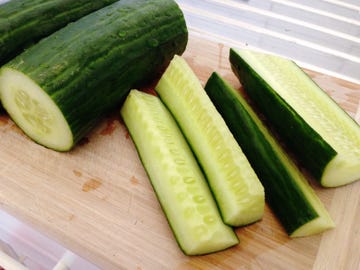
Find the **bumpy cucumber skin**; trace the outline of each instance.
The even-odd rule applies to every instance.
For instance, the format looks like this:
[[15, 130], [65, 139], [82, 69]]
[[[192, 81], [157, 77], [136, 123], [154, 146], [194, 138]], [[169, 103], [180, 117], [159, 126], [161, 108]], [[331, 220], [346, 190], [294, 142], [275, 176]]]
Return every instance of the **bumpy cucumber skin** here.
[[[139, 155], [141, 161], [147, 174], [165, 215], [181, 250], [187, 255], [202, 255], [219, 251], [233, 246], [239, 243], [237, 236], [231, 227], [223, 223], [214, 200], [199, 166], [179, 128], [164, 104], [155, 96], [135, 90], [131, 90], [120, 111], [120, 114], [130, 134]], [[195, 201], [194, 194], [190, 192], [186, 192], [188, 197], [184, 203], [194, 209], [206, 204], [207, 210], [207, 214], [210, 214], [213, 220], [212, 224], [208, 224], [210, 229], [214, 234], [213, 244], [211, 240], [199, 240], [188, 236], [194, 233], [191, 228], [191, 222], [188, 222], [176, 198], [179, 194], [179, 190], [178, 186], [170, 186], [173, 177], [181, 180], [179, 184], [182, 188], [202, 188], [195, 193], [204, 195], [205, 200], [201, 203]], [[192, 182], [185, 182], [187, 177], [193, 178]], [[174, 221], [176, 219], [180, 219], [182, 224]], [[176, 201], [173, 205], [169, 199]], [[150, 136], [156, 137], [149, 141]], [[199, 215], [200, 220], [204, 215]], [[168, 191], [164, 192], [167, 187]]]
[[271, 144], [266, 138], [250, 114], [245, 106], [246, 102], [240, 95], [236, 96], [233, 89], [217, 74], [213, 73], [206, 84], [205, 89], [207, 93], [224, 119], [249, 160], [251, 164], [265, 188], [266, 199], [277, 216], [287, 233], [291, 235], [294, 231], [308, 222], [318, 217], [318, 215], [315, 210], [308, 201], [293, 179], [291, 168], [287, 167], [281, 160]]
[[19, 55], [4, 66], [20, 71], [29, 77], [41, 87], [53, 100], [61, 110], [69, 125], [73, 135], [74, 144], [87, 134], [107, 112], [114, 109], [122, 103], [128, 92], [132, 88], [154, 76], [165, 67], [175, 54], [182, 54], [186, 47], [188, 36], [187, 28], [182, 12], [173, 0], [123, 0], [115, 3], [90, 14], [70, 24], [46, 38]]
[[304, 121], [302, 117], [277, 94], [267, 82], [263, 80], [249, 64], [241, 58], [241, 57], [234, 49], [230, 49], [230, 55], [229, 57], [231, 65], [233, 71], [240, 81], [252, 101], [267, 118], [275, 129], [284, 140], [289, 148], [295, 153], [297, 157], [304, 167], [308, 169], [315, 178], [321, 183], [321, 178], [325, 168], [330, 161], [336, 156], [337, 152], [309, 125]]
[[12, 0], [0, 5], [0, 65], [2, 65], [24, 49], [46, 36], [65, 26], [65, 25], [101, 8], [116, 2], [118, 0], [79, 0], [75, 1], [71, 0]]

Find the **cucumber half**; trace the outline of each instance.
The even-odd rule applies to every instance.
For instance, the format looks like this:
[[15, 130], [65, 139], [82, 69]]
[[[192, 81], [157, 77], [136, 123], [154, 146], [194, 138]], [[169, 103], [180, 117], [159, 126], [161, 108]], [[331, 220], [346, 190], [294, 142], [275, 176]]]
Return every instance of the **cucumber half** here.
[[175, 121], [158, 97], [135, 90], [131, 90], [121, 109], [121, 115], [127, 127], [136, 147], [141, 160], [148, 175], [170, 225], [181, 249], [188, 255], [199, 255], [218, 251], [236, 245], [239, 241], [233, 229], [223, 223], [215, 202], [204, 177], [192, 152]]
[[305, 168], [325, 187], [332, 187], [344, 185], [360, 179], [360, 126], [341, 108], [308, 76], [292, 61], [278, 56], [246, 50], [240, 50], [230, 49], [230, 62], [235, 73], [244, 87], [247, 93], [285, 142], [290, 149], [294, 152]]
[[241, 149], [220, 115], [202, 87], [198, 79], [188, 64], [182, 57], [176, 54], [155, 88], [163, 101], [173, 114], [195, 154], [206, 176], [220, 209], [225, 223], [234, 226], [239, 226], [252, 223], [262, 218], [264, 211], [265, 198], [264, 189]]
[[67, 122], [62, 113], [51, 97], [37, 84], [27, 76], [21, 72], [10, 68], [2, 68], [0, 76], [1, 77], [0, 84], [0, 98], [5, 109], [11, 116], [14, 122], [31, 138], [38, 143], [60, 151], [69, 149], [73, 144], [73, 138], [71, 130]]

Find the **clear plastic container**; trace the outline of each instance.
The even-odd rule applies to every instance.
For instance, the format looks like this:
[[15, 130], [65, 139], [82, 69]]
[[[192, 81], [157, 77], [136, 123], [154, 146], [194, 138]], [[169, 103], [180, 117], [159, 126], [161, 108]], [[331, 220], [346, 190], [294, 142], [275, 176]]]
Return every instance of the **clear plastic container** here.
[[56, 270], [66, 270], [70, 269], [75, 270], [80, 270], [84, 269], [89, 270], [100, 270], [96, 266], [73, 253], [58, 243], [47, 237], [3, 211], [0, 210], [0, 270], [2, 266], [7, 270], [27, 269], [32, 270], [47, 270], [51, 269]]

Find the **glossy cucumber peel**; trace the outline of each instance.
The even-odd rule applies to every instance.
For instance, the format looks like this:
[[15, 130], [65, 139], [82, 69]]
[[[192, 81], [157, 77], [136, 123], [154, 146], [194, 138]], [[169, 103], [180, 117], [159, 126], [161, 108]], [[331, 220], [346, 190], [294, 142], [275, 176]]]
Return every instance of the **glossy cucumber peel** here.
[[229, 128], [240, 145], [265, 188], [266, 199], [272, 209], [281, 222], [287, 233], [292, 237], [301, 237], [319, 233], [334, 227], [334, 223], [320, 200], [306, 179], [274, 138], [242, 96], [216, 73], [213, 73], [206, 84], [205, 89], [207, 93], [223, 117]]
[[86, 0], [69, 1], [59, 0], [12, 0], [0, 5], [0, 66], [5, 63], [26, 48], [34, 44], [42, 38], [54, 32], [68, 24], [90, 13], [113, 3], [118, 0], [94, 0], [90, 1]]
[[121, 109], [121, 115], [127, 127], [137, 149], [140, 158], [149, 177], [165, 214], [181, 249], [188, 255], [197, 255], [209, 253], [225, 249], [238, 243], [238, 239], [232, 228], [223, 223], [215, 202], [200, 168], [184, 137], [172, 116], [158, 97], [135, 90], [131, 90]]
[[262, 218], [264, 211], [264, 189], [241, 149], [232, 135], [221, 116], [216, 109], [207, 95], [193, 71], [182, 57], [176, 55], [171, 62], [155, 88], [160, 97], [171, 112], [181, 128], [204, 172], [214, 195], [225, 223], [234, 226], [239, 226], [252, 223]]
[[246, 92], [282, 138], [290, 149], [294, 152], [303, 166], [325, 187], [334, 187], [344, 185], [360, 179], [360, 126], [343, 110], [308, 76], [292, 61], [277, 56], [246, 50], [240, 50], [230, 49], [230, 61], [234, 72], [238, 77]]
[[30, 48], [6, 64], [0, 71], [0, 98], [4, 107], [14, 121], [27, 135], [40, 144], [58, 151], [68, 151], [95, 126], [104, 115], [120, 106], [131, 88], [153, 77], [169, 63], [175, 53], [180, 54], [184, 51], [187, 43], [187, 28], [182, 12], [174, 0], [122, 0], [94, 12], [61, 29]]

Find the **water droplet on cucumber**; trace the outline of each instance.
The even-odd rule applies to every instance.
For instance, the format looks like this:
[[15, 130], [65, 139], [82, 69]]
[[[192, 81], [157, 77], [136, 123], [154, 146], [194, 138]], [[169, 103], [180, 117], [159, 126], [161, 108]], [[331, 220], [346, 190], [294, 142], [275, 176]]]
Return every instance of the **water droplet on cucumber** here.
[[123, 38], [128, 34], [124, 31], [120, 31], [118, 34], [119, 37]]
[[159, 45], [159, 41], [157, 39], [153, 38], [152, 38], [148, 40], [148, 45], [152, 47], [157, 47]]

